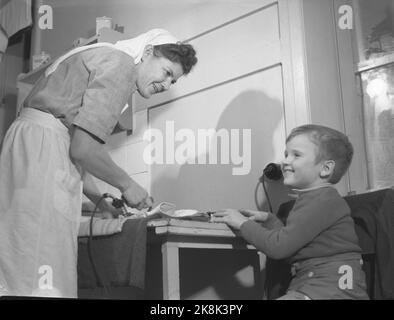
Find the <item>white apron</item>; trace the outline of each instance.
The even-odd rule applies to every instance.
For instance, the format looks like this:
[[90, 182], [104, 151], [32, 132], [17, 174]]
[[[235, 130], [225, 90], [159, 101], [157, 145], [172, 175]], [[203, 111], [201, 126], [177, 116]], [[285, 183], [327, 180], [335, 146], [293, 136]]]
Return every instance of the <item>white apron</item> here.
[[82, 199], [82, 175], [71, 161], [69, 155], [70, 138], [67, 128], [51, 114], [27, 107], [7, 131], [0, 156], [0, 295], [47, 296], [77, 298], [77, 241]]

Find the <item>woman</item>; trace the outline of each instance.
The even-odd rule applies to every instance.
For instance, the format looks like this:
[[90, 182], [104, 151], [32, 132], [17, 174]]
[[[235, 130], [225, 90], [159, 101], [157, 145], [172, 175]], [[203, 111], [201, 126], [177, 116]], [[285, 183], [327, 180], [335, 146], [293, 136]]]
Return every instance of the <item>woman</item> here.
[[[121, 41], [115, 44], [103, 43], [77, 48], [56, 60], [47, 70], [45, 76], [39, 80], [25, 101], [21, 114], [11, 126], [6, 134], [0, 156], [0, 197], [0, 295], [42, 295], [46, 292], [53, 296], [66, 297], [77, 297], [77, 238], [82, 198], [82, 184], [87, 172], [119, 189], [130, 206], [141, 209], [152, 205], [147, 192], [128, 176], [126, 172], [114, 163], [103, 145], [115, 126], [130, 95], [135, 91], [147, 99], [153, 94], [166, 90], [183, 75], [189, 73], [197, 61], [194, 50], [191, 45], [181, 43], [165, 30], [154, 29], [133, 39]], [[95, 202], [100, 196], [91, 178], [84, 181], [83, 192]]]

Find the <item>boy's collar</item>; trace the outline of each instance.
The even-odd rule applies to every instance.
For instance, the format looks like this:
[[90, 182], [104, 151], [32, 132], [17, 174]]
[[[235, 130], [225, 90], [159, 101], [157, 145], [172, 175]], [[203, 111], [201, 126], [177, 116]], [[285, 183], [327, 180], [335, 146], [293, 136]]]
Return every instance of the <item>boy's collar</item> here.
[[328, 183], [324, 183], [318, 186], [309, 188], [301, 189], [290, 189], [293, 191], [297, 194], [310, 191], [315, 190], [326, 187], [334, 187], [334, 185], [330, 183], [326, 182]]

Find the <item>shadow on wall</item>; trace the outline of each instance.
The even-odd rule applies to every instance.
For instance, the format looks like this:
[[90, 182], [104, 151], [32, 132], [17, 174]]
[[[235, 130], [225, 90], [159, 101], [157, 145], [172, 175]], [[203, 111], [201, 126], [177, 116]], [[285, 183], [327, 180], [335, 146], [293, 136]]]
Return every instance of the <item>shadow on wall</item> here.
[[[184, 164], [180, 169], [177, 177], [171, 179], [162, 178], [152, 181], [152, 194], [161, 201], [168, 201], [176, 204], [178, 208], [190, 208], [204, 211], [225, 208], [245, 208], [256, 209], [255, 198], [256, 185], [266, 164], [274, 160], [274, 132], [282, 129], [285, 136], [282, 122], [283, 114], [283, 107], [280, 101], [272, 99], [261, 91], [250, 90], [244, 92], [233, 99], [222, 114], [216, 126], [216, 132], [220, 129], [239, 129], [239, 142], [243, 140], [242, 129], [251, 129], [250, 153], [250, 170], [244, 175], [233, 175], [233, 168], [241, 166], [232, 163], [230, 155], [230, 164], [222, 164], [218, 156], [218, 164], [198, 164], [198, 157], [194, 158], [196, 164]], [[213, 292], [218, 297], [224, 299], [261, 299], [262, 295], [261, 284], [264, 278], [264, 272], [258, 275], [244, 272], [256, 258], [251, 257], [252, 252], [239, 252], [235, 255], [227, 252], [231, 256], [210, 254], [208, 260], [203, 251], [196, 251], [185, 260], [183, 267], [191, 272], [190, 276], [181, 281], [187, 282], [188, 289], [184, 289], [190, 297], [199, 292]], [[282, 198], [287, 197], [287, 191], [280, 182], [269, 182], [267, 188], [270, 193], [270, 197], [276, 201], [274, 208], [278, 207]], [[206, 269], [207, 260], [212, 268], [210, 274], [215, 270], [215, 277], [210, 277], [204, 272], [200, 273], [195, 271]], [[262, 194], [262, 189], [258, 189], [260, 193], [259, 200], [265, 209], [266, 202]], [[239, 155], [245, 154], [247, 147], [243, 146], [239, 148]], [[244, 281], [236, 276], [237, 271], [243, 273]], [[250, 280], [255, 283], [251, 287]], [[249, 167], [244, 163], [244, 168]], [[187, 271], [183, 271], [186, 276]]]
[[[218, 144], [218, 164], [209, 164], [207, 154], [207, 164], [198, 164], [198, 157], [195, 158], [195, 164], [184, 164], [180, 169], [177, 177], [172, 178], [162, 177], [152, 181], [151, 191], [156, 200], [174, 202], [178, 208], [191, 208], [201, 210], [214, 210], [222, 208], [256, 208], [254, 195], [257, 182], [266, 164], [272, 161], [274, 157], [273, 136], [275, 130], [284, 130], [280, 126], [283, 115], [283, 107], [280, 102], [269, 97], [261, 91], [250, 90], [242, 93], [232, 100], [221, 116], [215, 130], [226, 129], [230, 133], [231, 129], [239, 129], [239, 134], [236, 134], [240, 142], [238, 154], [243, 157], [243, 163], [237, 165], [232, 162], [231, 150], [229, 150], [230, 164], [221, 164], [220, 149], [222, 145]], [[242, 129], [251, 129], [250, 154], [250, 164], [245, 155], [247, 149], [242, 144], [244, 136]], [[268, 184], [268, 190], [273, 187], [276, 194], [282, 191], [277, 182]], [[240, 175], [233, 175], [233, 169], [243, 167], [246, 174]], [[265, 200], [262, 196], [262, 190], [258, 189], [261, 195], [259, 201], [265, 205]], [[151, 167], [161, 166], [156, 164]], [[212, 148], [209, 153], [213, 152]]]

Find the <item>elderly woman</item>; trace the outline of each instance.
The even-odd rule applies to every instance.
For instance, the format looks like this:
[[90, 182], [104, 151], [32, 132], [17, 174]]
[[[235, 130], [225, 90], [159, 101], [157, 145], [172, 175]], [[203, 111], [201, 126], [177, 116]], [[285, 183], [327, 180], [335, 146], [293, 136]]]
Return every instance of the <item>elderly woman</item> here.
[[164, 29], [154, 29], [133, 39], [120, 41], [115, 44], [101, 43], [74, 49], [54, 62], [46, 71], [45, 75], [38, 81], [25, 101], [21, 114], [10, 127], [4, 140], [0, 160], [0, 295], [41, 295], [43, 291], [49, 291], [51, 295], [63, 297], [77, 297], [77, 238], [82, 198], [82, 181], [84, 193], [92, 200], [99, 198], [98, 190], [92, 183], [92, 179], [84, 181], [87, 172], [119, 189], [129, 205], [140, 209], [152, 205], [149, 194], [113, 162], [103, 145], [113, 130], [130, 95], [135, 91], [145, 98], [166, 90], [183, 75], [188, 74], [197, 61], [193, 47], [188, 44], [182, 44]]

